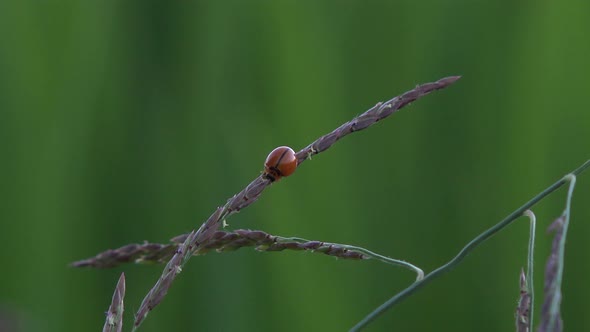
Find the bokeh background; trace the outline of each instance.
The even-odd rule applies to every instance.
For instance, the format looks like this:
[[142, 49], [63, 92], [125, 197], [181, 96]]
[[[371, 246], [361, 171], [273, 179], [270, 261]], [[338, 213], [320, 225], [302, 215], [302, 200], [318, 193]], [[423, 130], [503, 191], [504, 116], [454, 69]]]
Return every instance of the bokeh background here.
[[[269, 188], [257, 203], [228, 219], [231, 228], [259, 229], [274, 234], [357, 245], [415, 263], [428, 272], [452, 258], [465, 243], [589, 158], [590, 3], [586, 1], [180, 1], [14, 1], [0, 1], [0, 242], [3, 248], [0, 286], [0, 331], [88, 331], [100, 329], [119, 273], [127, 273], [126, 325], [128, 329], [143, 297], [160, 275], [162, 267], [128, 265], [110, 270], [72, 269], [67, 263], [128, 243], [161, 242], [199, 226], [215, 209], [260, 173], [266, 154], [280, 144], [299, 149], [375, 104], [423, 83], [451, 75], [464, 75], [454, 86], [425, 97], [368, 130], [350, 136], [304, 165], [292, 176]], [[147, 317], [141, 331], [342, 331], [351, 327], [374, 308], [411, 283], [413, 273], [374, 261], [355, 262], [301, 252], [263, 253], [245, 249], [231, 253], [192, 258], [161, 305]], [[528, 223], [524, 218], [479, 247], [463, 264], [378, 319], [368, 331], [512, 331], [518, 291], [518, 272], [526, 263]], [[590, 174], [581, 175], [575, 191], [564, 278], [563, 317], [569, 331], [590, 331], [590, 243]], [[543, 271], [550, 241], [544, 229], [564, 209], [565, 193], [563, 189], [535, 206], [539, 224], [536, 258], [537, 309], [541, 303]]]

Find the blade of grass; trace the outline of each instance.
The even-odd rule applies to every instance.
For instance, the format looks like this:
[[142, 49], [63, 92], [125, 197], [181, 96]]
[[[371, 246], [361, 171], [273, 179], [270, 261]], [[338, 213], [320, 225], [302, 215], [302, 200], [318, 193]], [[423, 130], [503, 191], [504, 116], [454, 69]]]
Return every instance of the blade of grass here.
[[525, 215], [529, 217], [530, 221], [529, 241], [527, 263], [527, 290], [529, 294], [530, 298], [529, 323], [529, 331], [532, 331], [533, 327], [534, 311], [534, 283], [533, 279], [534, 275], [534, 247], [535, 243], [536, 223], [536, 215], [530, 210], [525, 211]]

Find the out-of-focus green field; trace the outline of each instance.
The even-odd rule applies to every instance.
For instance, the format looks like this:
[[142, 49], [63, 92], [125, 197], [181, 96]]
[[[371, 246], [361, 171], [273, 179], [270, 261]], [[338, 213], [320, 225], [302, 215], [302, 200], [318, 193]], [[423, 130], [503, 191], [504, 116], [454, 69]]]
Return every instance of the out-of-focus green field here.
[[[162, 242], [199, 226], [210, 214], [260, 173], [266, 154], [279, 144], [299, 149], [379, 102], [423, 83], [451, 75], [464, 75], [455, 85], [421, 99], [376, 126], [342, 139], [334, 147], [301, 166], [295, 174], [270, 187], [256, 203], [227, 220], [231, 228], [261, 229], [272, 234], [356, 245], [416, 264], [428, 272], [452, 258], [465, 243], [590, 157], [590, 40], [589, 1], [536, 2], [486, 1], [32, 1], [0, 1], [0, 239], [2, 263], [0, 275], [0, 331], [95, 331], [101, 328], [119, 273], [127, 273], [126, 331], [143, 297], [161, 274], [162, 266], [127, 265], [110, 270], [72, 269], [68, 263], [129, 243]], [[139, 331], [344, 331], [415, 279], [410, 272], [374, 261], [354, 262], [301, 252], [260, 253], [248, 248], [236, 252], [192, 258], [163, 301], [148, 317]], [[369, 331], [513, 331], [520, 267], [525, 266], [529, 223], [523, 218], [480, 247], [461, 265], [370, 325]], [[590, 173], [580, 175], [574, 196], [565, 265], [562, 309], [565, 327], [570, 331], [590, 331], [590, 241]], [[564, 209], [565, 193], [563, 189], [535, 206], [539, 227], [536, 258], [537, 309], [541, 307], [544, 265], [551, 242], [544, 230]]]

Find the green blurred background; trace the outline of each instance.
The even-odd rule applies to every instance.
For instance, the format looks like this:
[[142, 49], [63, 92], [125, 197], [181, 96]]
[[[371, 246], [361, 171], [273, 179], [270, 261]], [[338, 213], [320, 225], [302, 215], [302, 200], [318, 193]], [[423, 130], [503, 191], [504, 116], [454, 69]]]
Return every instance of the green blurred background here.
[[[99, 331], [119, 273], [127, 273], [126, 321], [127, 329], [142, 299], [161, 273], [162, 267], [129, 265], [109, 270], [71, 269], [67, 263], [128, 243], [145, 241], [161, 242], [197, 227], [219, 206], [258, 175], [268, 152], [278, 145], [291, 145], [296, 151], [375, 104], [423, 83], [451, 75], [464, 75], [454, 86], [430, 95], [366, 131], [347, 137], [265, 192], [258, 202], [227, 221], [234, 228], [260, 229], [273, 234], [357, 245], [417, 264], [428, 272], [452, 258], [466, 242], [589, 158], [590, 3], [586, 1], [186, 1], [13, 1], [0, 1], [0, 239], [3, 249], [0, 279], [0, 318], [2, 331]], [[148, 316], [141, 331], [341, 331], [347, 329], [395, 293], [412, 283], [412, 273], [373, 261], [357, 262], [298, 252], [264, 253], [246, 249], [231, 253], [192, 258], [160, 306]], [[378, 319], [368, 331], [513, 331], [519, 269], [525, 265], [529, 223], [523, 218], [472, 253], [459, 267]], [[590, 331], [590, 243], [590, 174], [581, 175], [574, 197], [564, 279], [563, 316], [568, 331]], [[539, 220], [536, 266], [537, 309], [541, 303], [544, 264], [550, 243], [545, 227], [563, 211], [565, 195], [563, 188], [534, 208]]]

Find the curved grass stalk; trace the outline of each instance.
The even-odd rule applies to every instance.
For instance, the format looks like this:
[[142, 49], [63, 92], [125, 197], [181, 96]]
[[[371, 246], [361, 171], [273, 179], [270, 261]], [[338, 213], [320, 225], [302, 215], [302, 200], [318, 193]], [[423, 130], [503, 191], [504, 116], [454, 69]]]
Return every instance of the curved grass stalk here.
[[529, 295], [530, 299], [530, 307], [528, 313], [528, 330], [533, 332], [534, 306], [534, 283], [533, 279], [534, 271], [534, 246], [535, 242], [536, 222], [536, 217], [532, 210], [527, 210], [523, 215], [528, 217], [530, 219], [529, 238], [527, 261], [527, 272], [526, 277], [527, 291]]

